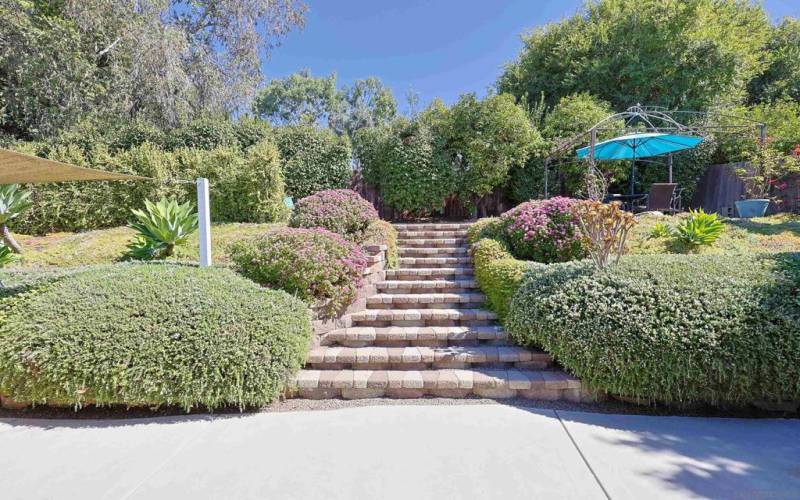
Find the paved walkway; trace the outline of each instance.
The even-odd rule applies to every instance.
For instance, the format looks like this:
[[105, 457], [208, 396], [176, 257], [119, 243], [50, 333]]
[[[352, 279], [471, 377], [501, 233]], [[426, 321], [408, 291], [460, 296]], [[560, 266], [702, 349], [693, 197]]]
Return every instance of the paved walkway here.
[[192, 416], [118, 421], [42, 420], [0, 419], [0, 499], [72, 498], [89, 499], [221, 498], [304, 499], [419, 499], [648, 498], [800, 498], [800, 420], [749, 420], [635, 416], [524, 409], [501, 405], [379, 406], [325, 411], [270, 413], [236, 416]]

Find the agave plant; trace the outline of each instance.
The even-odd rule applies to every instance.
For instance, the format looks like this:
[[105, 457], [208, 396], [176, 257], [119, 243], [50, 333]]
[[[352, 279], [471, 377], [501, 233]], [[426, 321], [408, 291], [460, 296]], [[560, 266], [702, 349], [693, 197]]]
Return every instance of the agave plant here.
[[650, 239], [655, 239], [666, 238], [672, 234], [672, 230], [666, 223], [660, 222], [654, 225], [650, 231], [649, 236]]
[[724, 229], [724, 224], [718, 218], [718, 213], [708, 214], [701, 209], [696, 210], [690, 210], [690, 217], [676, 227], [675, 234], [678, 239], [689, 246], [694, 247], [712, 245], [722, 233]]
[[0, 268], [4, 267], [16, 259], [16, 256], [9, 247], [3, 244], [0, 244]]
[[0, 185], [0, 230], [2, 233], [2, 239], [5, 246], [15, 253], [21, 253], [21, 247], [14, 239], [9, 230], [8, 225], [10, 221], [16, 218], [31, 206], [30, 195], [29, 191], [20, 190], [18, 185], [14, 184]]
[[128, 255], [136, 259], [146, 260], [169, 257], [173, 254], [175, 246], [185, 243], [190, 235], [198, 229], [198, 217], [194, 210], [194, 206], [189, 202], [180, 205], [173, 199], [168, 200], [163, 198], [156, 203], [145, 200], [145, 210], [132, 210], [136, 220], [129, 225], [139, 232], [132, 243], [128, 245], [129, 250]]

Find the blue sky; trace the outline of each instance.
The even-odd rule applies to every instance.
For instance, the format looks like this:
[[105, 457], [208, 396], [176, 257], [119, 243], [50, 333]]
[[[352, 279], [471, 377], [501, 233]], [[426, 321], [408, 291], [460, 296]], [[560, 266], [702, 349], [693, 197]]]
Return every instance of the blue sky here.
[[[409, 89], [417, 93], [423, 106], [436, 96], [451, 104], [461, 93], [474, 92], [482, 94], [494, 83], [504, 63], [513, 60], [521, 47], [520, 34], [536, 26], [571, 16], [578, 10], [583, 0], [305, 0], [310, 7], [304, 30], [290, 34], [265, 63], [264, 72], [267, 79], [279, 78], [307, 67], [316, 76], [337, 72], [339, 84], [349, 84], [355, 79], [376, 76], [392, 88], [402, 110], [406, 109], [404, 96]], [[764, 5], [774, 21], [786, 16], [800, 17], [800, 0], [765, 0]]]

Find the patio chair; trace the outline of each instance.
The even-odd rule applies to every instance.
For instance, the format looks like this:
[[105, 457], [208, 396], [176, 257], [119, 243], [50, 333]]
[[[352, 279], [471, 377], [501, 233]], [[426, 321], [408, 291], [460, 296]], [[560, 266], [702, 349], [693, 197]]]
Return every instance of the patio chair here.
[[650, 192], [642, 200], [642, 204], [636, 207], [634, 211], [657, 211], [670, 213], [674, 214], [677, 210], [676, 205], [677, 200], [675, 196], [681, 197], [677, 189], [677, 184], [673, 183], [655, 183], [651, 185]]

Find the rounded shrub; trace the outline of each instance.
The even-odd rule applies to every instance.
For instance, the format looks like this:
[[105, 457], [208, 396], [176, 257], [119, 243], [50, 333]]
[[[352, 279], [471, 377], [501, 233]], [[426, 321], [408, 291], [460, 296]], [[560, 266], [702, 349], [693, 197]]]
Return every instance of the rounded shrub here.
[[242, 274], [262, 285], [287, 291], [315, 307], [322, 317], [336, 316], [354, 301], [366, 266], [366, 260], [360, 249], [337, 234], [322, 228], [307, 229], [303, 228], [282, 228], [265, 233], [259, 237], [237, 243], [231, 247], [230, 256]]
[[512, 253], [517, 258], [545, 263], [563, 262], [583, 258], [586, 254], [585, 244], [576, 219], [570, 207], [578, 200], [562, 197], [556, 197], [548, 199], [529, 201], [521, 204], [505, 213], [501, 216], [506, 225], [506, 234]]
[[322, 190], [346, 188], [352, 179], [351, 148], [347, 138], [336, 136], [333, 132], [310, 126], [285, 126], [275, 128], [275, 139], [281, 155], [287, 194], [295, 198], [302, 198]]
[[378, 219], [371, 222], [367, 228], [362, 238], [362, 245], [368, 245], [370, 244], [387, 246], [387, 264], [389, 268], [397, 268], [399, 262], [398, 233], [392, 224], [386, 221]]
[[680, 255], [630, 256], [603, 270], [598, 270], [587, 261], [546, 266], [527, 277], [513, 298], [506, 326], [513, 339], [520, 344], [540, 347], [551, 353], [564, 367], [593, 387], [624, 396], [679, 405], [698, 403], [744, 404], [754, 402], [800, 401], [800, 254], [775, 254], [756, 256], [684, 256]]
[[238, 138], [231, 121], [226, 116], [201, 116], [184, 125], [169, 132], [165, 141], [166, 145], [169, 149], [194, 148], [207, 150], [227, 146], [238, 146]]
[[307, 228], [322, 227], [354, 241], [360, 241], [370, 223], [380, 218], [374, 206], [353, 190], [347, 189], [321, 191], [301, 199], [296, 204], [290, 220], [289, 226]]
[[266, 290], [227, 269], [155, 264], [119, 264], [13, 279], [4, 278], [9, 285], [0, 296], [0, 393], [17, 400], [44, 404], [157, 405], [178, 405], [184, 408], [264, 405], [280, 395], [292, 374], [302, 366], [311, 337], [310, 313], [304, 304], [283, 292]]
[[502, 321], [506, 318], [511, 300], [522, 282], [526, 272], [532, 269], [537, 269], [544, 265], [531, 262], [518, 260], [511, 255], [504, 244], [499, 241], [487, 238], [479, 241], [470, 247], [470, 252], [474, 266], [476, 280], [487, 298], [488, 304]]
[[483, 239], [494, 239], [501, 242], [505, 240], [505, 221], [498, 217], [485, 217], [471, 224], [467, 230], [467, 241], [471, 244], [475, 243]]

